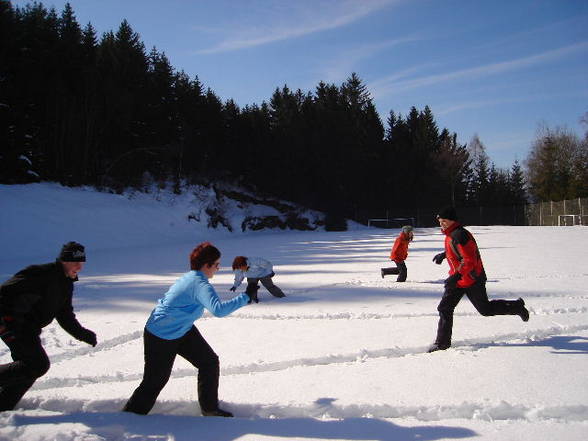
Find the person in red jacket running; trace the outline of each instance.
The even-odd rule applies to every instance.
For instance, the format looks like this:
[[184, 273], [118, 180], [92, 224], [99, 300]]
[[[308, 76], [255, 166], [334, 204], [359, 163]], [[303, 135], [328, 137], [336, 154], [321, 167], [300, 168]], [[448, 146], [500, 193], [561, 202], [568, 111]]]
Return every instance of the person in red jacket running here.
[[413, 227], [409, 225], [402, 227], [400, 234], [397, 237], [391, 250], [390, 259], [395, 262], [396, 266], [397, 267], [381, 268], [381, 276], [383, 279], [385, 275], [394, 274], [398, 274], [397, 282], [402, 282], [406, 281], [407, 275], [407, 268], [405, 262], [408, 255], [408, 248], [409, 244], [413, 239]]
[[437, 309], [440, 317], [438, 324], [437, 336], [433, 345], [429, 348], [428, 353], [447, 349], [451, 346], [451, 342], [454, 310], [465, 293], [478, 312], [483, 316], [506, 315], [519, 315], [524, 322], [529, 321], [529, 313], [522, 298], [515, 300], [489, 300], [486, 290], [486, 276], [478, 247], [472, 234], [461, 225], [458, 221], [456, 210], [452, 207], [446, 207], [440, 211], [437, 217], [445, 237], [445, 252], [436, 255], [432, 260], [439, 265], [446, 257], [449, 264], [449, 276], [445, 281], [445, 291]]

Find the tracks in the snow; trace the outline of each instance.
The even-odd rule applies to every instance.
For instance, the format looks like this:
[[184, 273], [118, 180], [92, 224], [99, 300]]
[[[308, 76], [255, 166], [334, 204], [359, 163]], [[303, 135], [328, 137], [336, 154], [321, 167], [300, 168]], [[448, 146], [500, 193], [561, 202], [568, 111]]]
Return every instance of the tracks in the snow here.
[[[364, 312], [360, 313], [348, 312], [331, 313], [293, 314], [281, 314], [277, 313], [271, 314], [262, 314], [234, 313], [231, 317], [240, 319], [261, 320], [364, 320], [392, 319], [403, 318], [438, 317], [438, 313], [436, 312], [418, 313], [380, 313]], [[548, 309], [540, 308], [530, 309], [533, 315], [573, 314], [588, 313], [588, 306], [586, 307], [558, 308]], [[474, 312], [457, 312], [453, 314], [457, 317], [478, 316], [480, 313]]]
[[[375, 404], [361, 403], [348, 405], [338, 404], [337, 400], [323, 399], [308, 405], [285, 405], [280, 403], [248, 404], [227, 403], [237, 418], [267, 418], [268, 420], [290, 418], [339, 419], [362, 418], [390, 419], [397, 418], [413, 418], [418, 421], [431, 422], [453, 419], [487, 421], [522, 421], [535, 422], [544, 421], [565, 423], [584, 422], [588, 419], [588, 405], [559, 405], [553, 406], [512, 404], [506, 401], [494, 402], [480, 402], [470, 401], [449, 405], [407, 406], [399, 406], [387, 404]], [[126, 400], [117, 399], [103, 400], [91, 400], [62, 398], [56, 400], [39, 398], [25, 398], [21, 403], [24, 409], [41, 409], [50, 411], [71, 413], [86, 412], [111, 414], [122, 408]], [[196, 416], [193, 402], [159, 400], [152, 412], [172, 415]]]
[[[226, 366], [221, 369], [221, 375], [248, 375], [254, 373], [260, 373], [280, 371], [293, 368], [324, 366], [347, 363], [364, 362], [376, 359], [385, 358], [390, 359], [420, 354], [424, 357], [431, 355], [426, 354], [427, 347], [390, 347], [377, 349], [364, 349], [354, 352], [313, 357], [304, 357], [287, 360], [254, 363], [232, 366]], [[504, 345], [514, 341], [525, 341], [530, 343], [543, 341], [553, 336], [588, 330], [588, 325], [574, 325], [570, 326], [557, 326], [539, 330], [533, 329], [519, 333], [507, 333], [484, 338], [475, 338], [453, 342], [452, 350], [468, 348], [470, 350], [482, 349], [491, 345]], [[142, 373], [130, 374], [118, 373], [114, 375], [86, 376], [80, 376], [73, 378], [59, 378], [55, 377], [38, 381], [33, 388], [37, 390], [77, 387], [89, 384], [111, 383], [141, 380]], [[107, 350], [140, 337], [141, 333], [135, 332], [103, 343], [97, 350]], [[178, 378], [191, 377], [195, 375], [193, 368], [173, 370], [172, 378]], [[64, 353], [60, 361], [77, 357], [92, 352], [86, 348], [82, 350]]]
[[[231, 317], [236, 319], [253, 320], [283, 321], [288, 320], [384, 320], [407, 318], [415, 318], [438, 317], [437, 312], [423, 313], [373, 313], [369, 312], [357, 313], [350, 312], [328, 313], [315, 313], [309, 314], [281, 314], [277, 313], [271, 314], [234, 313]], [[142, 338], [143, 330], [126, 334], [101, 342], [95, 347], [84, 346], [74, 349], [69, 349], [65, 352], [59, 353], [51, 356], [52, 363], [58, 363], [90, 354], [94, 354], [98, 351], [106, 351], [115, 349], [119, 346]], [[588, 307], [573, 307], [567, 308], [563, 308], [544, 309], [546, 308], [531, 309], [532, 315], [541, 315], [582, 314], [588, 312]], [[478, 316], [478, 312], [456, 312], [454, 316], [471, 317]], [[505, 339], [498, 335], [489, 339]], [[551, 329], [561, 329], [560, 328], [550, 328], [546, 331], [551, 333]], [[207, 320], [211, 317], [204, 317], [200, 320]], [[544, 331], [539, 331], [541, 335], [545, 335]], [[536, 330], [528, 332], [536, 334]], [[474, 341], [481, 341], [479, 338]]]
[[[491, 403], [486, 401], [434, 406], [397, 406], [385, 404], [361, 403], [344, 405], [328, 402], [317, 403], [313, 405], [287, 406], [281, 403], [249, 404], [230, 405], [236, 416], [262, 418], [412, 418], [422, 421], [440, 421], [448, 419], [545, 421], [584, 422], [588, 419], [588, 406], [578, 405], [565, 405], [546, 407], [503, 402]], [[42, 392], [23, 401], [25, 407], [67, 412], [79, 411], [109, 413], [123, 405], [123, 400], [63, 399], [62, 395], [67, 395], [67, 388], [106, 384], [129, 382], [139, 383], [143, 373], [138, 371], [131, 373], [114, 373], [71, 378], [61, 377], [41, 378], [32, 389], [39, 391], [53, 391], [61, 397], [57, 400], [50, 398], [54, 392]], [[364, 363], [377, 360], [416, 356], [432, 359], [440, 354], [427, 354], [425, 346], [408, 347], [360, 348], [351, 352], [295, 358], [290, 359], [223, 366], [221, 372], [224, 377], [279, 372], [291, 369], [320, 368], [344, 364]], [[437, 311], [423, 313], [381, 312], [292, 312], [288, 314], [259, 311], [250, 313], [248, 309], [235, 312], [231, 317], [237, 320], [276, 321], [369, 321], [373, 320], [416, 319], [432, 320], [437, 317]], [[491, 346], [522, 344], [536, 345], [548, 341], [552, 337], [588, 331], [588, 324], [573, 324], [546, 326], [545, 319], [541, 328], [525, 327], [525, 331], [505, 333], [454, 341], [451, 351], [472, 351], [483, 350]], [[86, 346], [68, 350], [51, 356], [52, 364], [66, 363], [90, 355], [97, 357], [121, 350], [124, 344], [139, 345], [143, 333], [142, 329], [103, 341], [94, 348]], [[588, 306], [582, 306], [584, 302], [568, 307], [532, 307], [532, 298], [570, 298], [588, 300], [588, 296], [572, 296], [561, 294], [527, 296], [533, 316], [570, 316], [588, 313]], [[194, 411], [193, 403], [165, 401], [156, 406], [155, 412], [180, 415], [192, 415]], [[172, 371], [172, 379], [195, 377], [195, 371], [192, 367]], [[457, 312], [456, 316], [473, 317], [479, 315], [473, 311]]]

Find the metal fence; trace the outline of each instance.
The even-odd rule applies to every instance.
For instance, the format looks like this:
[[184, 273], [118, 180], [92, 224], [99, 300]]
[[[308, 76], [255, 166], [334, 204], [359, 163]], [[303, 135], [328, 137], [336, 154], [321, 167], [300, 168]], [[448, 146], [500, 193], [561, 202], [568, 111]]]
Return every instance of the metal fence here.
[[526, 211], [527, 225], [556, 226], [588, 225], [588, 198], [579, 198], [570, 200], [544, 202], [536, 204], [526, 205]]
[[[554, 202], [544, 202], [536, 204], [513, 206], [471, 207], [457, 207], [460, 221], [467, 225], [488, 225], [557, 226], [588, 225], [588, 198], [577, 198], [577, 199]], [[377, 210], [357, 210], [354, 214], [354, 220], [363, 224], [383, 228], [397, 228], [408, 223], [418, 227], [428, 227], [439, 226], [435, 216], [440, 208], [400, 208]]]

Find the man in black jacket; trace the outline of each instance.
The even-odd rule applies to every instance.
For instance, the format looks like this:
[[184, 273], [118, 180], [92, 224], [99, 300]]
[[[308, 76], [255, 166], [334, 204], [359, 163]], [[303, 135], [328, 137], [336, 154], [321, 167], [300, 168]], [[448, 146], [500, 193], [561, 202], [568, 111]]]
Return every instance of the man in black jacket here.
[[48, 357], [41, 343], [40, 336], [42, 329], [56, 319], [62, 328], [76, 339], [95, 346], [97, 342], [95, 333], [81, 326], [74, 313], [72, 303], [73, 285], [86, 260], [84, 246], [75, 242], [68, 242], [63, 246], [59, 256], [54, 263], [30, 266], [20, 271], [0, 286], [0, 337], [10, 350], [13, 362], [0, 365], [0, 411], [13, 409], [36, 380], [48, 371], [50, 364]]

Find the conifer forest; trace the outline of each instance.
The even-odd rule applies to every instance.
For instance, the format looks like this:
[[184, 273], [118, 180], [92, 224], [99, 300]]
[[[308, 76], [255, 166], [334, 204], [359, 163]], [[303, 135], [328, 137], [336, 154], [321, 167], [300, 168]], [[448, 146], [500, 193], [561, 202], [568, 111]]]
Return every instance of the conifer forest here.
[[[496, 169], [477, 136], [469, 145], [458, 143], [458, 134], [439, 126], [429, 106], [402, 114], [393, 111], [381, 118], [360, 75], [353, 73], [340, 85], [321, 82], [312, 91], [292, 90], [286, 85], [268, 85], [269, 100], [240, 107], [232, 100], [223, 101], [199, 79], [173, 67], [164, 52], [146, 48], [129, 22], [123, 21], [117, 30], [98, 35], [91, 23], [81, 26], [69, 4], [60, 12], [35, 2], [18, 9], [8, 1], [0, 0], [0, 182], [19, 183], [47, 180], [70, 186], [88, 185], [115, 191], [128, 187], [140, 188], [148, 183], [173, 183], [179, 192], [183, 183], [204, 183], [227, 179], [266, 195], [283, 198], [321, 211], [343, 213], [394, 206], [411, 207], [450, 204], [461, 206], [525, 204], [530, 195], [522, 165], [516, 161], [510, 169]], [[579, 162], [578, 176], [567, 183], [562, 197], [585, 196], [585, 163]], [[587, 151], [585, 139], [579, 153]]]

